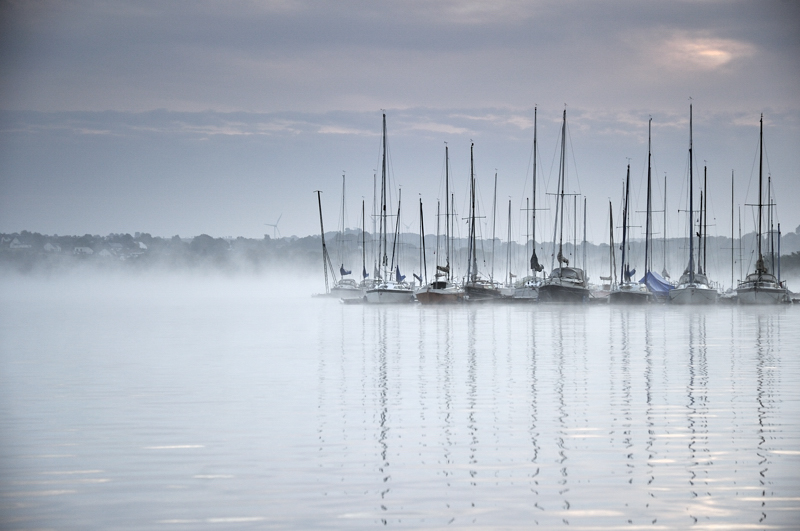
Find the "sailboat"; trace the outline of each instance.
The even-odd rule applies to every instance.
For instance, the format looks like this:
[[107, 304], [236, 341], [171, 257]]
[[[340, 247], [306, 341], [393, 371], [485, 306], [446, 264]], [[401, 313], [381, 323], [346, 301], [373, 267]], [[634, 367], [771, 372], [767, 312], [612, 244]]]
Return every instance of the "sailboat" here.
[[446, 197], [445, 204], [445, 265], [440, 265], [437, 257], [436, 272], [433, 281], [423, 286], [415, 292], [416, 299], [422, 304], [442, 304], [463, 302], [464, 298], [464, 289], [451, 281], [451, 274], [450, 253], [451, 245], [450, 212], [449, 171], [449, 155], [448, 146], [445, 144], [445, 193]]
[[470, 146], [470, 207], [469, 228], [468, 267], [467, 278], [464, 285], [465, 299], [471, 302], [479, 302], [499, 299], [504, 297], [498, 286], [491, 281], [481, 278], [478, 271], [477, 262], [476, 229], [476, 198], [473, 151], [474, 143]]
[[[762, 244], [763, 234], [762, 230], [763, 204], [762, 196], [763, 184], [763, 113], [760, 120], [759, 155], [759, 190], [758, 213], [758, 231], [757, 235], [758, 255], [754, 272], [747, 275], [744, 281], [739, 282], [737, 289], [737, 297], [739, 302], [743, 304], [774, 304], [786, 302], [791, 302], [785, 282], [781, 282], [774, 274], [774, 262], [771, 266], [772, 272], [767, 269], [762, 252]], [[770, 197], [768, 197], [768, 205], [771, 209]]]
[[609, 199], [609, 233], [610, 237], [609, 242], [609, 272], [608, 276], [600, 276], [601, 284], [600, 289], [592, 292], [593, 298], [596, 300], [608, 299], [611, 291], [617, 285], [616, 276], [616, 257], [615, 253], [613, 211], [612, 204]]
[[566, 108], [563, 115], [561, 142], [561, 151], [558, 186], [561, 190], [557, 199], [556, 220], [559, 231], [559, 244], [557, 257], [558, 267], [553, 269], [548, 278], [543, 281], [539, 288], [539, 302], [585, 302], [589, 300], [590, 292], [582, 269], [575, 267], [569, 267], [569, 260], [563, 256], [563, 233], [564, 193], [566, 173]]
[[362, 259], [362, 279], [358, 286], [361, 292], [361, 297], [365, 294], [367, 289], [373, 288], [376, 284], [376, 279], [370, 277], [366, 269], [366, 257], [365, 208], [365, 201], [362, 199], [362, 224], [361, 237]]
[[352, 271], [345, 268], [344, 260], [346, 259], [345, 252], [345, 218], [346, 214], [345, 205], [345, 174], [342, 177], [342, 199], [341, 222], [338, 238], [339, 257], [341, 265], [339, 269], [340, 279], [336, 281], [330, 291], [331, 296], [340, 299], [360, 299], [363, 295], [362, 291], [354, 279], [345, 277], [351, 275]]
[[[386, 117], [383, 113], [382, 138], [382, 169], [380, 225], [381, 236], [379, 248], [380, 264], [382, 271], [379, 281], [376, 285], [366, 290], [364, 297], [367, 303], [406, 303], [413, 301], [413, 291], [404, 280], [405, 276], [401, 275], [399, 265], [395, 266], [394, 261], [389, 270], [387, 236], [387, 206], [386, 202], [387, 188], [387, 136]], [[398, 201], [398, 216], [394, 239], [394, 247], [396, 247], [398, 237], [400, 208], [400, 201]]]
[[533, 217], [532, 228], [532, 253], [530, 259], [530, 266], [531, 274], [522, 279], [514, 291], [513, 298], [522, 300], [533, 301], [538, 301], [540, 280], [538, 277], [538, 273], [543, 271], [543, 267], [539, 262], [536, 253], [536, 201], [537, 157], [537, 123], [538, 107], [534, 108], [534, 129], [533, 152], [533, 184], [532, 188], [533, 194], [532, 198], [533, 202], [531, 213]]
[[630, 270], [627, 235], [629, 212], [630, 180], [630, 163], [627, 168], [625, 196], [623, 209], [622, 242], [622, 249], [621, 282], [612, 288], [608, 300], [609, 303], [618, 303], [639, 304], [648, 302], [649, 294], [645, 286], [632, 280], [636, 270]]
[[[652, 188], [651, 155], [651, 128], [652, 118], [649, 119], [648, 126], [648, 156], [646, 212], [645, 253], [645, 274], [639, 281], [649, 292], [651, 296], [650, 301], [666, 302], [668, 300], [669, 292], [674, 287], [660, 274], [652, 270], [653, 253], [652, 238]], [[665, 200], [664, 211], [665, 220], [666, 218], [666, 199]], [[666, 273], [666, 267], [664, 266], [662, 273]], [[666, 222], [664, 222], [664, 229], [666, 232]], [[666, 181], [665, 182], [665, 197], [666, 198]], [[666, 246], [664, 246], [665, 254], [666, 258]]]
[[[669, 299], [671, 303], [680, 304], [712, 304], [718, 301], [718, 291], [711, 287], [706, 276], [703, 271], [697, 271], [694, 259], [694, 235], [692, 234], [694, 226], [693, 195], [693, 155], [692, 132], [692, 107], [690, 103], [690, 132], [689, 155], [689, 211], [688, 209], [690, 235], [689, 240], [689, 259], [687, 267], [675, 288], [669, 291]], [[701, 223], [701, 233], [702, 235], [702, 221]]]

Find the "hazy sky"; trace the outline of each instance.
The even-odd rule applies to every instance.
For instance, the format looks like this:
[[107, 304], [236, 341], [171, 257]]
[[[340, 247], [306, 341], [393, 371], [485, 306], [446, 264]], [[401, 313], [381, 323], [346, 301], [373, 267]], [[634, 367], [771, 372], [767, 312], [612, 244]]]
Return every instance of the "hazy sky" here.
[[[588, 197], [590, 240], [605, 241], [608, 198], [617, 209], [629, 157], [637, 209], [644, 209], [648, 117], [653, 117], [653, 160], [658, 182], [655, 200], [661, 205], [664, 175], [668, 180], [668, 212], [673, 236], [682, 231], [687, 186], [689, 102], [693, 99], [696, 184], [707, 163], [713, 235], [730, 233], [730, 171], [736, 171], [736, 197], [746, 229], [753, 229], [752, 203], [757, 199], [758, 115], [765, 113], [766, 172], [771, 174], [784, 233], [800, 224], [800, 3], [785, 1], [583, 2], [555, 1], [319, 2], [283, 0], [279, 1], [206, 2], [0, 1], [0, 230], [71, 234], [143, 231], [162, 236], [207, 234], [261, 237], [279, 216], [282, 235], [318, 233], [316, 189], [323, 190], [326, 230], [338, 226], [343, 170], [347, 176], [347, 226], [359, 226], [361, 197], [371, 211], [374, 169], [380, 168], [381, 108], [387, 111], [393, 187], [403, 186], [403, 224], [416, 231], [419, 197], [424, 201], [427, 232], [434, 232], [436, 201], [443, 198], [444, 142], [449, 144], [458, 213], [466, 213], [470, 141], [475, 142], [475, 164], [484, 212], [491, 209], [493, 175], [498, 172], [499, 233], [505, 236], [508, 199], [512, 201], [513, 232], [519, 232], [526, 197], [530, 195], [534, 105], [539, 105], [539, 192], [554, 192], [560, 117], [566, 103], [570, 135], [568, 189]], [[543, 211], [541, 231], [550, 231], [549, 211]], [[549, 195], [536, 200], [546, 209]]]

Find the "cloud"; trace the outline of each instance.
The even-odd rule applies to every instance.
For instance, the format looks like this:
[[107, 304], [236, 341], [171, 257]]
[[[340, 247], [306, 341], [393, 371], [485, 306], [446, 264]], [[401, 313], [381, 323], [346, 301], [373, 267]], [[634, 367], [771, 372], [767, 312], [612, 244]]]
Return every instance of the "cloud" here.
[[429, 122], [422, 123], [417, 123], [410, 126], [409, 129], [414, 130], [448, 134], [449, 135], [466, 135], [471, 133], [472, 131], [466, 128], [455, 126], [448, 124]]
[[663, 62], [675, 68], [694, 70], [711, 70], [719, 68], [739, 59], [752, 57], [755, 53], [755, 47], [748, 43], [730, 39], [721, 39], [683, 36], [679, 36], [671, 39], [663, 44]]

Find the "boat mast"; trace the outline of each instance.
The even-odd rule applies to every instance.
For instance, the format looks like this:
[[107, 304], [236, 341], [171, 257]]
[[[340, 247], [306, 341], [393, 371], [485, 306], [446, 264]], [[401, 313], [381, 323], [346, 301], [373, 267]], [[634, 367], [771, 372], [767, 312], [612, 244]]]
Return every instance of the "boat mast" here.
[[446, 234], [445, 241], [446, 269], [447, 267], [446, 280], [450, 281], [450, 249], [451, 245], [450, 230], [450, 204], [449, 181], [449, 153], [447, 144], [445, 143], [446, 152], [445, 183], [446, 208], [445, 217], [445, 228]]
[[766, 272], [763, 259], [762, 250], [762, 214], [763, 202], [762, 198], [763, 180], [763, 112], [760, 119], [759, 155], [759, 190], [758, 213], [758, 257], [756, 265], [756, 273], [760, 276]]
[[561, 148], [561, 152], [559, 174], [560, 194], [559, 194], [561, 210], [560, 214], [559, 231], [559, 247], [558, 256], [559, 268], [561, 268], [561, 264], [564, 259], [562, 251], [563, 249], [563, 222], [564, 198], [565, 148], [566, 108], [563, 112]]
[[509, 199], [508, 214], [508, 218], [507, 233], [508, 231], [507, 240], [507, 275], [509, 286], [512, 284], [512, 280], [510, 268], [510, 258], [511, 226], [511, 199]]
[[345, 244], [346, 216], [345, 206], [346, 188], [345, 172], [343, 170], [342, 183], [342, 195], [341, 218], [341, 226], [339, 232], [339, 256], [340, 262], [344, 267], [345, 255], [347, 250]]
[[694, 284], [694, 270], [693, 223], [693, 171], [692, 160], [693, 156], [692, 135], [692, 104], [690, 104], [690, 133], [689, 156], [689, 221], [689, 241], [690, 247], [689, 270], [689, 276], [690, 284]]
[[610, 267], [609, 282], [611, 282], [613, 277], [613, 284], [616, 284], [616, 270], [615, 255], [614, 234], [613, 230], [614, 226], [613, 219], [613, 209], [611, 201], [609, 199], [609, 218], [610, 222], [609, 226], [610, 230], [610, 250], [609, 265]]
[[362, 198], [362, 281], [366, 280], [368, 274], [367, 274], [365, 265], [366, 261], [365, 232], [365, 202]]
[[[531, 211], [532, 219], [531, 231], [532, 245], [532, 254], [530, 264], [534, 263], [532, 259], [535, 255], [536, 239], [535, 231], [536, 223], [536, 189], [537, 167], [537, 121], [538, 107], [535, 105], [534, 114], [534, 132], [533, 155], [533, 183], [532, 187], [533, 191], [532, 200], [532, 206], [533, 210]], [[533, 270], [534, 277], [537, 275], [538, 271], [532, 268]]]
[[470, 281], [474, 283], [477, 279], [476, 237], [475, 228], [475, 188], [474, 165], [473, 148], [475, 143], [471, 143], [470, 152], [470, 184], [471, 188], [470, 225], [470, 236], [468, 256], [468, 277]]
[[781, 259], [780, 254], [781, 236], [781, 232], [780, 223], [778, 223], [777, 236], [778, 236], [777, 245], [778, 256], [777, 263], [777, 276], [778, 286], [781, 287], [781, 274], [780, 267]]
[[490, 282], [493, 283], [493, 277], [495, 261], [495, 238], [496, 216], [496, 209], [497, 175], [497, 170], [495, 174], [494, 185], [492, 220], [493, 224], [492, 225], [493, 228], [492, 233], [492, 262], [490, 276]]
[[648, 158], [647, 181], [646, 215], [646, 229], [645, 252], [645, 275], [650, 272], [651, 267], [650, 260], [651, 219], [651, 146], [651, 128], [652, 118], [650, 118], [648, 124]]
[[427, 268], [425, 250], [424, 226], [423, 209], [423, 203], [420, 197], [420, 224], [421, 246], [421, 270], [421, 276], [424, 280], [425, 284], [427, 284]]
[[314, 192], [317, 193], [318, 197], [319, 212], [320, 218], [321, 233], [322, 253], [325, 282], [326, 295], [330, 292], [328, 280], [328, 267], [327, 250], [325, 242], [321, 202], [321, 191], [318, 190]]
[[734, 268], [735, 260], [734, 251], [735, 249], [734, 228], [734, 172], [732, 169], [731, 182], [731, 290], [735, 289], [734, 288]]
[[622, 252], [621, 275], [622, 284], [628, 281], [626, 274], [628, 269], [626, 259], [627, 261], [627, 255], [626, 251], [627, 243], [628, 208], [629, 185], [630, 177], [630, 162], [627, 167], [626, 184], [625, 197], [623, 210], [622, 239]]
[[387, 276], [388, 256], [387, 240], [386, 199], [386, 172], [387, 168], [386, 151], [387, 134], [386, 121], [386, 116], [384, 112], [383, 116], [382, 137], [383, 150], [382, 159], [381, 203], [381, 218], [380, 222], [381, 228], [381, 239], [379, 247], [381, 255], [381, 265], [383, 269], [383, 280], [386, 280]]
[[666, 265], [667, 255], [667, 178], [665, 172], [664, 183], [664, 197], [663, 220], [663, 234], [662, 238], [663, 242], [663, 263], [662, 276], [666, 277], [667, 275]]

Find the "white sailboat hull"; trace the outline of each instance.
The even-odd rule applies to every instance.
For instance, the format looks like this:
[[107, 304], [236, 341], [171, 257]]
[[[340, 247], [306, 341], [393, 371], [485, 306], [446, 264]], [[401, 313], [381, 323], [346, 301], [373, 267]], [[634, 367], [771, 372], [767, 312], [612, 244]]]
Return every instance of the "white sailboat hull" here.
[[385, 304], [408, 303], [412, 302], [414, 294], [412, 290], [408, 288], [382, 285], [381, 286], [367, 290], [365, 296], [367, 303], [374, 304]]
[[765, 304], [763, 305], [784, 303], [789, 301], [789, 297], [786, 288], [768, 287], [746, 287], [737, 290], [737, 299], [740, 304]]
[[330, 293], [332, 297], [342, 299], [358, 299], [363, 297], [363, 293], [360, 288], [340, 287], [333, 287]]
[[717, 291], [708, 287], [697, 285], [690, 285], [688, 286], [681, 286], [674, 289], [669, 292], [669, 297], [670, 303], [675, 304], [699, 305], [714, 304], [718, 301], [718, 295]]

